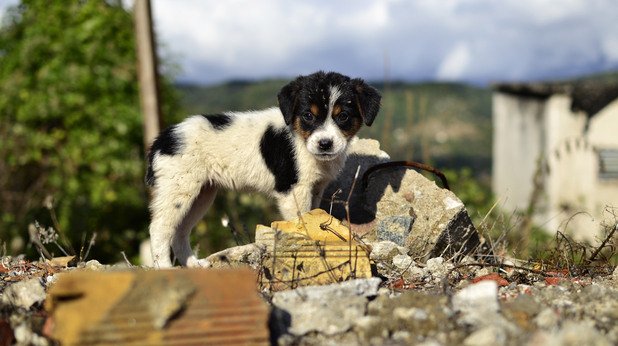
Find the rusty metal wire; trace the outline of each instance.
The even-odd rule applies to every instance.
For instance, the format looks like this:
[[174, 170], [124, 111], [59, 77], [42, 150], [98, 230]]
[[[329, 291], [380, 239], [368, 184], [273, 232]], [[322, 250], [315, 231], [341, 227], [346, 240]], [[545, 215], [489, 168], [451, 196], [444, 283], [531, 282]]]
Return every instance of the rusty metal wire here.
[[369, 168], [364, 174], [362, 180], [363, 184], [363, 188], [366, 189], [368, 184], [368, 180], [370, 175], [379, 170], [386, 169], [403, 167], [407, 167], [414, 168], [430, 172], [440, 178], [442, 185], [445, 189], [450, 190], [447, 179], [443, 173], [437, 169], [429, 165], [423, 163], [411, 161], [392, 161], [374, 165]]

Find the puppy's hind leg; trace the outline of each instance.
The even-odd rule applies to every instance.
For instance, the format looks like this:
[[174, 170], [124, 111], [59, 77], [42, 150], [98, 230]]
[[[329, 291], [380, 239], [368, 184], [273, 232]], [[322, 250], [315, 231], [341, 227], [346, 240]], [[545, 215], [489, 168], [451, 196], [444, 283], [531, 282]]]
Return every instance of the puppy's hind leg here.
[[[183, 223], [188, 224], [185, 220], [190, 215], [195, 214], [190, 212], [195, 201], [201, 193], [202, 184], [186, 179], [175, 179], [174, 181], [160, 177], [157, 181], [153, 193], [152, 200], [150, 204], [151, 216], [152, 218], [149, 230], [150, 234], [152, 255], [154, 266], [158, 268], [166, 268], [172, 266], [171, 255], [171, 248], [173, 243], [178, 244], [178, 239], [184, 239], [186, 242], [186, 250], [174, 253], [185, 266], [187, 257], [191, 255], [188, 240], [188, 235], [178, 237], [180, 227]], [[177, 244], [173, 247], [178, 248]]]
[[217, 189], [215, 186], [207, 183], [201, 189], [198, 195], [194, 200], [191, 206], [175, 233], [172, 239], [172, 248], [176, 257], [179, 261], [181, 265], [191, 267], [196, 267], [200, 266], [200, 262], [194, 254], [191, 248], [189, 236], [193, 228], [204, 215], [216, 197]]

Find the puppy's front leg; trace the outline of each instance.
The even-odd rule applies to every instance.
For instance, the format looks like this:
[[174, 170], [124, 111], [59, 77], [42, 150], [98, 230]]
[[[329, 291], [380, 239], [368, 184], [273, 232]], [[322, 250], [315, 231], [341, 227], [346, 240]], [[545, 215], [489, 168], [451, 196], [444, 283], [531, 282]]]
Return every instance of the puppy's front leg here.
[[311, 207], [312, 209], [319, 208], [321, 204], [324, 192], [324, 191], [330, 182], [331, 181], [321, 181], [315, 185], [312, 191], [312, 202]]
[[312, 188], [307, 186], [297, 185], [290, 191], [278, 197], [278, 205], [280, 213], [284, 220], [289, 220], [297, 217], [299, 213], [301, 214], [310, 210], [312, 206]]

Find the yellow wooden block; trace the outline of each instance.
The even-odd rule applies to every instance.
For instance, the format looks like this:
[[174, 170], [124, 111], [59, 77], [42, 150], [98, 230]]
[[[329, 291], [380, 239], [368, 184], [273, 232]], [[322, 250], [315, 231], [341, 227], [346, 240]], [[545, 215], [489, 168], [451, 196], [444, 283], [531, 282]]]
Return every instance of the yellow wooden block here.
[[302, 215], [299, 219], [288, 221], [281, 221], [273, 222], [270, 227], [259, 225], [256, 230], [256, 242], [266, 245], [268, 254], [263, 263], [263, 273], [261, 281], [263, 287], [278, 290], [293, 288], [299, 286], [328, 284], [356, 278], [367, 278], [372, 276], [370, 263], [366, 247], [355, 240], [350, 240], [350, 231], [338, 220], [321, 209], [316, 209]]

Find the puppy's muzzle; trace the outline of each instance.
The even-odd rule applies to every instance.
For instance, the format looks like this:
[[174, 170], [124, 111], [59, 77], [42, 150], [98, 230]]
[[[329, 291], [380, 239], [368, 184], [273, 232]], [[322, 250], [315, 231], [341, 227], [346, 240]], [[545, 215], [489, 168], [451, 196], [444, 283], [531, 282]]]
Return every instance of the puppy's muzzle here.
[[320, 150], [324, 152], [330, 151], [332, 149], [333, 145], [333, 140], [329, 138], [323, 138], [318, 141], [318, 145]]

